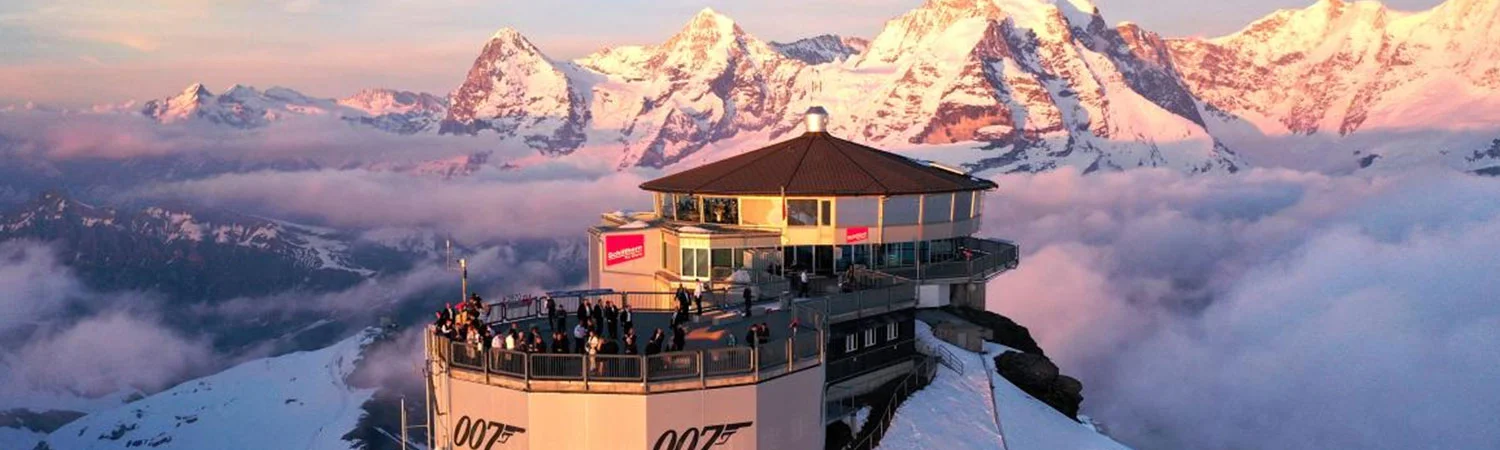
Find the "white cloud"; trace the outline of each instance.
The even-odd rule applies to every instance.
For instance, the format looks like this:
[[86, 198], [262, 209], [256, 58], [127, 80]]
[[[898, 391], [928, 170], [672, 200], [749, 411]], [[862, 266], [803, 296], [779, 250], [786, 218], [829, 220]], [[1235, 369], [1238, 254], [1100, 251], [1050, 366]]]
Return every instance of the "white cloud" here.
[[1116, 436], [1140, 448], [1482, 448], [1500, 439], [1490, 419], [1498, 414], [1500, 362], [1500, 278], [1493, 275], [1500, 262], [1500, 181], [1448, 172], [1422, 172], [1376, 177], [1330, 177], [1296, 172], [1259, 170], [1227, 177], [1186, 177], [1154, 170], [1084, 176], [1065, 170], [1046, 174], [1002, 177], [987, 209], [987, 232], [1019, 241], [1026, 253], [1020, 268], [991, 283], [989, 307], [1026, 325], [1061, 366], [1086, 382], [1086, 411], [1106, 421]]

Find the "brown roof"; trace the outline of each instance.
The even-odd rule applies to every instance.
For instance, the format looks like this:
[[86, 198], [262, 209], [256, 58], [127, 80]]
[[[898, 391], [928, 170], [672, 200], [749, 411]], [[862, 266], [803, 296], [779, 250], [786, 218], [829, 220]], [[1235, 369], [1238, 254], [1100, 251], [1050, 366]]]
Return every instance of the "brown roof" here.
[[781, 195], [783, 191], [787, 195], [834, 195], [843, 196], [923, 194], [993, 189], [996, 185], [992, 182], [921, 163], [899, 155], [838, 138], [822, 132], [808, 132], [796, 138], [643, 183], [641, 189], [659, 192], [732, 195]]

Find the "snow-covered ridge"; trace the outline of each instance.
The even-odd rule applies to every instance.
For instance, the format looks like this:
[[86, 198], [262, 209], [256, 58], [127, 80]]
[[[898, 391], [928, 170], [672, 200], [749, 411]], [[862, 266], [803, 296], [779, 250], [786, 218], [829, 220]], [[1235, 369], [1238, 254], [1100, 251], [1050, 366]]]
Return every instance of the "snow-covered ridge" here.
[[1234, 171], [1250, 165], [1290, 165], [1300, 169], [1337, 170], [1438, 164], [1478, 172], [1500, 169], [1497, 158], [1472, 158], [1500, 133], [1500, 0], [1450, 0], [1424, 12], [1401, 12], [1372, 1], [1320, 0], [1306, 8], [1275, 12], [1238, 32], [1212, 39], [1166, 39], [1133, 23], [1110, 28], [1101, 10], [1088, 0], [929, 0], [891, 21], [868, 42], [826, 35], [786, 44], [766, 43], [722, 13], [705, 8], [662, 43], [611, 47], [573, 61], [556, 61], [514, 29], [502, 28], [483, 46], [464, 82], [445, 101], [430, 95], [371, 90], [340, 100], [310, 98], [289, 90], [235, 87], [217, 95], [197, 84], [172, 97], [148, 102], [139, 111], [165, 124], [192, 121], [259, 129], [290, 115], [325, 115], [400, 133], [440, 132], [500, 140], [500, 145], [532, 148], [551, 157], [583, 152], [580, 158], [612, 162], [618, 168], [702, 164], [798, 132], [802, 112], [819, 105], [831, 111], [830, 132], [871, 145], [994, 172], [1039, 171], [1070, 165], [1088, 171], [1162, 166], [1189, 173]]
[[396, 133], [409, 134], [432, 130], [446, 111], [446, 101], [430, 94], [382, 89], [366, 89], [344, 99], [313, 98], [288, 88], [274, 87], [263, 91], [243, 85], [235, 85], [217, 95], [201, 84], [194, 83], [175, 96], [146, 102], [138, 111], [143, 115], [164, 124], [182, 123], [195, 121], [243, 129], [262, 128], [288, 116], [330, 116]]
[[44, 442], [51, 449], [117, 449], [146, 447], [168, 449], [304, 448], [309, 449], [347, 449], [351, 445], [341, 437], [354, 428], [362, 413], [361, 405], [373, 395], [373, 389], [353, 388], [346, 381], [373, 335], [367, 332], [317, 351], [301, 352], [247, 362], [213, 375], [189, 381], [139, 400], [110, 409], [93, 413], [66, 425], [47, 436]]
[[842, 61], [863, 53], [869, 47], [869, 41], [861, 38], [853, 37], [843, 37], [831, 34], [826, 34], [786, 43], [771, 42], [771, 46], [784, 56], [812, 65]]
[[247, 216], [202, 217], [186, 211], [159, 207], [148, 207], [134, 214], [123, 214], [111, 208], [101, 208], [50, 192], [28, 207], [0, 216], [0, 237], [53, 236], [68, 232], [88, 233], [98, 237], [97, 229], [107, 229], [129, 236], [148, 239], [169, 246], [176, 244], [194, 245], [206, 243], [251, 249], [286, 256], [307, 269], [347, 271], [367, 276], [374, 273], [351, 262], [349, 241], [335, 230]]

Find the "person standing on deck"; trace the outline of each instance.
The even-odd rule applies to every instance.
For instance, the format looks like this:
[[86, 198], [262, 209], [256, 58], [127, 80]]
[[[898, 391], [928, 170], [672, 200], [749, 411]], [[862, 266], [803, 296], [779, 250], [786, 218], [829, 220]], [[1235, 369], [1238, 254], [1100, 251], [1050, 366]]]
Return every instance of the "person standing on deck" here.
[[648, 341], [645, 348], [645, 354], [649, 356], [661, 353], [663, 342], [663, 329], [657, 328], [652, 336]]
[[620, 315], [620, 319], [625, 333], [630, 334], [633, 329], [633, 314], [629, 305], [628, 302], [622, 305], [622, 309]]
[[586, 326], [587, 319], [585, 318], [580, 320], [573, 330], [574, 342], [574, 347], [578, 353], [584, 353], [586, 349], [586, 339], [588, 336], [588, 329]]
[[695, 286], [694, 299], [696, 303], [696, 316], [702, 316], [703, 312], [703, 301], [708, 289], [708, 281], [702, 281]]
[[806, 298], [810, 292], [810, 278], [807, 270], [803, 269], [799, 275], [800, 281], [799, 285], [800, 297]]
[[619, 336], [619, 327], [620, 311], [610, 300], [604, 310], [604, 318], [607, 324], [608, 335], [609, 339], [617, 339]]
[[752, 304], [753, 294], [750, 287], [746, 286], [743, 292], [744, 308], [744, 317], [750, 317]]
[[634, 355], [638, 354], [636, 335], [633, 329], [626, 329], [623, 341], [623, 350], [625, 355]]

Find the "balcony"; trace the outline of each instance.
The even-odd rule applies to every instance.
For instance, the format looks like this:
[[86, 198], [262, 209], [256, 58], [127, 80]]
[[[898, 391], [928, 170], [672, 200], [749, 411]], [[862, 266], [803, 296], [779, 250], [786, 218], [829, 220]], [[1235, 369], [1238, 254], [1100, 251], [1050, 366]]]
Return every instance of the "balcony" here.
[[966, 257], [960, 253], [945, 261], [931, 262], [910, 267], [880, 269], [882, 272], [918, 281], [950, 281], [977, 282], [987, 281], [1000, 273], [1016, 267], [1019, 262], [1019, 248], [1012, 243], [987, 239], [969, 237], [961, 240], [960, 245], [971, 252], [970, 256]]

